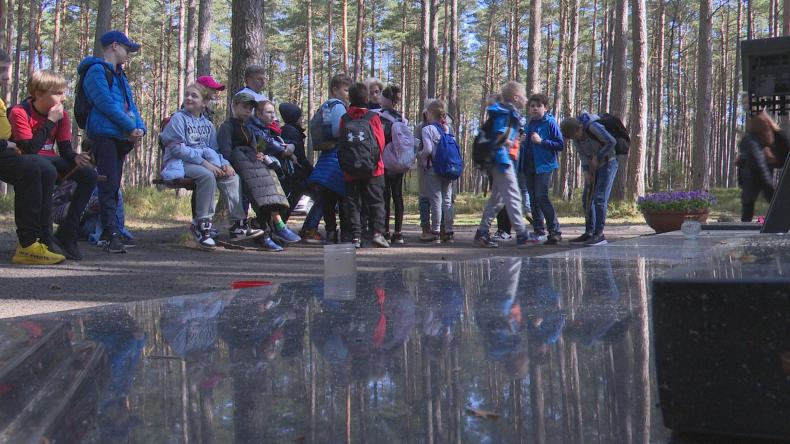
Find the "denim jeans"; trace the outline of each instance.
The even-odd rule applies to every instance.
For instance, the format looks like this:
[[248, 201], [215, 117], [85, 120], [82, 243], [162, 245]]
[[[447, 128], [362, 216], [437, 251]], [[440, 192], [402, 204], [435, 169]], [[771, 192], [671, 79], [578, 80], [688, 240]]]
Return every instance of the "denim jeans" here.
[[320, 221], [323, 217], [323, 211], [321, 199], [319, 193], [314, 193], [312, 197], [313, 197], [313, 204], [306, 216], [301, 230], [313, 229], [314, 230], [318, 228]]
[[129, 141], [102, 136], [92, 137], [93, 145], [93, 154], [97, 168], [97, 173], [106, 177], [106, 181], [98, 182], [98, 193], [101, 210], [100, 214], [105, 237], [118, 231], [116, 218], [118, 195], [121, 183], [126, 152], [125, 146]]
[[590, 192], [591, 184], [585, 183], [582, 199], [585, 213], [585, 233], [593, 235], [602, 234], [604, 229], [608, 203], [618, 167], [618, 162], [615, 158], [607, 163], [598, 167], [595, 173], [592, 188], [591, 208], [588, 207], [588, 196]]
[[549, 189], [553, 172], [541, 173], [532, 170], [521, 173], [528, 191], [528, 196], [531, 200], [531, 204], [533, 221], [533, 229], [536, 234], [545, 234], [546, 224], [550, 234], [560, 234], [560, 228], [556, 214], [552, 204], [549, 198]]

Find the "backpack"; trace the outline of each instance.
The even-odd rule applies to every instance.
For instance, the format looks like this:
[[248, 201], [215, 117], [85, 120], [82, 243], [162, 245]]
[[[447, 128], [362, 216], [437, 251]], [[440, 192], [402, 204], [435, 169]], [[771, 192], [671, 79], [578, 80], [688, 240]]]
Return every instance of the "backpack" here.
[[630, 147], [630, 136], [626, 128], [621, 120], [617, 116], [606, 113], [599, 115], [599, 119], [595, 121], [603, 126], [617, 141], [615, 148], [616, 155], [628, 155]]
[[311, 118], [309, 128], [314, 150], [321, 151], [332, 150], [338, 141], [332, 135], [332, 123], [330, 119], [330, 115], [333, 107], [343, 103], [337, 99], [330, 99], [321, 106]]
[[494, 154], [498, 146], [502, 145], [509, 137], [512, 127], [508, 126], [508, 128], [499, 139], [494, 139], [490, 137], [493, 123], [489, 117], [479, 129], [473, 143], [472, 154], [474, 164], [480, 168], [484, 168], [493, 163]]
[[342, 127], [337, 155], [341, 169], [350, 176], [359, 177], [372, 177], [378, 166], [380, 158], [380, 150], [377, 144], [370, 122], [373, 117], [378, 114], [369, 110], [361, 119], [354, 119], [346, 113], [342, 118]]
[[415, 148], [415, 139], [413, 133], [408, 125], [408, 121], [404, 119], [397, 119], [387, 113], [382, 112], [378, 114], [392, 123], [391, 128], [391, 142], [385, 146], [382, 157], [385, 169], [391, 173], [402, 174], [408, 171], [415, 162], [416, 157]]
[[438, 129], [441, 136], [431, 156], [431, 166], [435, 174], [447, 179], [452, 180], [458, 179], [461, 175], [463, 171], [463, 161], [460, 153], [460, 149], [453, 135], [445, 132], [441, 124], [433, 124]]
[[114, 74], [107, 65], [102, 62], [97, 61], [84, 70], [82, 74], [79, 77], [76, 86], [76, 94], [74, 102], [74, 117], [80, 129], [85, 129], [87, 124], [87, 120], [93, 106], [85, 94], [83, 83], [85, 74], [94, 64], [101, 64], [104, 69], [107, 82], [110, 89], [112, 88], [114, 78]]

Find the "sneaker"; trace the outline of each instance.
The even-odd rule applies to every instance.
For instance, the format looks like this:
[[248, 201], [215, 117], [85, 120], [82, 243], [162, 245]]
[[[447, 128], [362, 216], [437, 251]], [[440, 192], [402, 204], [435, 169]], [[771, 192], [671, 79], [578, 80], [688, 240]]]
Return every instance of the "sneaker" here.
[[585, 243], [591, 239], [592, 235], [588, 233], [583, 233], [583, 234], [573, 239], [568, 240], [571, 243]]
[[384, 238], [389, 242], [391, 239], [391, 235], [389, 231], [388, 231], [383, 234]]
[[454, 232], [446, 232], [441, 235], [441, 242], [450, 244], [454, 243]]
[[130, 249], [128, 248], [133, 248], [137, 246], [136, 241], [132, 238], [127, 237], [122, 235], [121, 237], [122, 239], [121, 240], [125, 248]]
[[303, 242], [310, 244], [319, 244], [324, 243], [324, 240], [316, 229], [304, 229], [299, 232], [299, 236], [300, 236]]
[[434, 232], [429, 229], [426, 230], [424, 229], [420, 237], [420, 241], [423, 242], [431, 243], [439, 241], [438, 233]]
[[18, 244], [14, 255], [12, 258], [12, 263], [16, 264], [31, 265], [51, 265], [63, 262], [67, 258], [63, 255], [51, 252], [46, 246], [37, 240], [34, 243], [27, 247], [22, 247]]
[[492, 239], [497, 242], [504, 242], [512, 240], [512, 235], [504, 231], [500, 230], [498, 230], [494, 235]]
[[483, 232], [478, 229], [474, 237], [474, 242], [481, 246], [488, 248], [494, 248], [499, 247], [497, 243], [491, 239], [489, 232]]
[[525, 232], [527, 233], [517, 235], [517, 245], [521, 247], [531, 245], [537, 244], [541, 242], [540, 237], [533, 233]]
[[355, 249], [360, 249], [362, 246], [360, 238], [353, 238], [351, 242], [354, 245]]
[[208, 250], [212, 250], [216, 248], [216, 244], [210, 233], [212, 225], [210, 221], [205, 219], [192, 224], [190, 228], [190, 232], [200, 247]]
[[120, 235], [117, 233], [112, 233], [108, 238], [103, 235], [97, 243], [97, 246], [103, 248], [105, 252], [112, 253], [126, 253], [126, 249], [124, 245]]
[[231, 241], [239, 241], [252, 238], [256, 238], [264, 234], [264, 231], [260, 229], [250, 227], [246, 219], [244, 220], [234, 221], [233, 225], [229, 228], [229, 237]]
[[283, 247], [276, 243], [271, 237], [267, 236], [260, 236], [254, 239], [265, 251], [272, 252], [280, 252], [284, 251]]
[[403, 237], [401, 232], [394, 232], [391, 237], [390, 242], [392, 244], [396, 244], [401, 245], [405, 243], [405, 241]]
[[82, 255], [78, 248], [76, 235], [65, 234], [67, 232], [58, 229], [51, 239], [53, 243], [68, 260], [82, 260]]
[[301, 241], [301, 237], [292, 231], [286, 226], [281, 229], [275, 230], [272, 234], [273, 239], [280, 243], [289, 244], [297, 243]]
[[603, 234], [599, 234], [597, 235], [593, 235], [586, 243], [585, 241], [585, 245], [592, 246], [604, 245], [608, 243]]
[[381, 248], [386, 248], [390, 247], [388, 242], [383, 235], [379, 233], [375, 233], [372, 237], [371, 239], [371, 243]]
[[558, 245], [561, 241], [562, 239], [561, 234], [557, 233], [553, 233], [555, 234], [549, 234], [544, 244], [549, 245]]

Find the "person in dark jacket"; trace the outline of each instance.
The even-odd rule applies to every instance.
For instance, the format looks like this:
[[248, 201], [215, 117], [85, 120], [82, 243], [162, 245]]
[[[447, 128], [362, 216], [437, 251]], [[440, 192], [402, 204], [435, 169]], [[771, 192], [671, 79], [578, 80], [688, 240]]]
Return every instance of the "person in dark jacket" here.
[[786, 137], [768, 114], [764, 112], [749, 119], [746, 125], [746, 133], [739, 143], [738, 166], [738, 181], [742, 191], [741, 195], [742, 207], [741, 218], [742, 222], [751, 222], [754, 215], [754, 206], [761, 192], [769, 204], [775, 191], [773, 180], [773, 171], [769, 163], [775, 159], [773, 152], [774, 146], [786, 145]]

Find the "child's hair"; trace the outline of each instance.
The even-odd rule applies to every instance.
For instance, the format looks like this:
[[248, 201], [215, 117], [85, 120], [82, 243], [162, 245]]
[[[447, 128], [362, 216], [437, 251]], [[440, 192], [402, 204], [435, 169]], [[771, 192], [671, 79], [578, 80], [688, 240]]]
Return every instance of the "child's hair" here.
[[244, 76], [245, 80], [258, 74], [264, 73], [266, 72], [265, 68], [259, 65], [251, 65], [246, 68], [244, 72]]
[[533, 104], [531, 103], [536, 102], [546, 107], [548, 106], [548, 98], [545, 94], [539, 93], [535, 93], [530, 96], [528, 100], [528, 104]]
[[367, 78], [364, 82], [369, 91], [370, 90], [371, 90], [373, 86], [378, 86], [380, 91], [384, 89], [384, 85], [383, 84], [379, 79], [374, 77]]
[[521, 92], [526, 93], [525, 87], [522, 83], [515, 81], [509, 81], [503, 85], [502, 90], [502, 99], [507, 102], [511, 102], [515, 95]]
[[191, 89], [193, 89], [198, 92], [204, 102], [208, 102], [210, 100], [211, 92], [208, 88], [200, 84], [196, 83], [191, 83], [185, 88], [185, 92]]
[[344, 73], [340, 73], [333, 76], [330, 81], [329, 85], [330, 93], [335, 89], [344, 87], [349, 86], [353, 83], [352, 79], [348, 75]]
[[764, 146], [773, 146], [775, 139], [775, 132], [779, 130], [778, 126], [770, 115], [767, 112], [763, 111], [747, 120], [745, 128], [747, 132], [753, 134], [760, 142]]
[[426, 113], [430, 116], [437, 118], [439, 120], [444, 120], [446, 117], [446, 109], [444, 101], [440, 100], [433, 100], [427, 104], [426, 109]]
[[360, 106], [364, 106], [368, 103], [369, 92], [368, 87], [364, 83], [356, 82], [351, 84], [349, 88], [349, 100], [350, 104]]
[[401, 99], [401, 88], [395, 85], [389, 85], [383, 90], [382, 95], [389, 100], [394, 103], [399, 103]]
[[583, 127], [581, 121], [576, 118], [570, 117], [563, 120], [560, 125], [562, 135], [566, 139], [574, 139], [582, 128]]
[[0, 63], [9, 63], [12, 61], [11, 60], [8, 54], [4, 49], [0, 49]]
[[274, 109], [276, 110], [276, 108], [273, 102], [269, 100], [262, 100], [257, 103], [257, 105], [256, 110], [261, 111], [262, 111], [265, 106], [270, 106]]
[[34, 71], [27, 83], [28, 94], [31, 96], [35, 96], [38, 92], [46, 92], [52, 90], [64, 91], [66, 86], [65, 78], [60, 74], [52, 70], [46, 69]]

